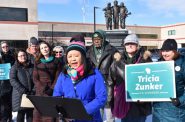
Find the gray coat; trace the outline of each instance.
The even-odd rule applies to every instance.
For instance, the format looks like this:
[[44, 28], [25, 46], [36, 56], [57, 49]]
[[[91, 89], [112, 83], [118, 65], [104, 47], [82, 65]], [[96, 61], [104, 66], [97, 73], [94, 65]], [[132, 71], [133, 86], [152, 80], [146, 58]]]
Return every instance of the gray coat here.
[[26, 93], [27, 94], [32, 94], [33, 92], [33, 85], [34, 87], [33, 82], [32, 76], [33, 68], [33, 64], [27, 64], [29, 65], [25, 67], [20, 65], [18, 62], [15, 62], [15, 63], [12, 67], [10, 71], [10, 82], [13, 88], [12, 97], [12, 109], [13, 111], [17, 111], [21, 109], [20, 107], [22, 94]]

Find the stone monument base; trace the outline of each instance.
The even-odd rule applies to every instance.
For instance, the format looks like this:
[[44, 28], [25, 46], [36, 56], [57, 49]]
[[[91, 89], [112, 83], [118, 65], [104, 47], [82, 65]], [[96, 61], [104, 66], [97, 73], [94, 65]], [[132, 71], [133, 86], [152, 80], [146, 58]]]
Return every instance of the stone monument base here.
[[117, 29], [115, 30], [106, 30], [105, 32], [106, 34], [106, 38], [109, 43], [110, 41], [110, 44], [114, 46], [120, 51], [124, 50], [123, 49], [122, 44], [125, 38], [129, 33], [129, 31], [125, 29], [119, 29], [121, 30]]

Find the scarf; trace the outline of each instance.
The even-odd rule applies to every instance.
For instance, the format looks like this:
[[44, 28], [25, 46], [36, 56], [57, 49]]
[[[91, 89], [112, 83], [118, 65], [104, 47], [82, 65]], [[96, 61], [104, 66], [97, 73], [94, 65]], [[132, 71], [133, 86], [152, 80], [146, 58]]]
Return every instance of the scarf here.
[[129, 57], [127, 52], [124, 53], [125, 60], [127, 64], [136, 64], [140, 63], [140, 62], [142, 58], [141, 49], [139, 49], [134, 55], [133, 57]]
[[96, 64], [96, 68], [97, 67], [99, 63], [99, 61], [101, 57], [102, 53], [102, 49], [100, 48], [96, 48], [95, 46], [93, 47], [94, 49], [93, 48], [95, 56], [96, 62], [95, 66]]
[[45, 58], [41, 58], [40, 61], [43, 63], [48, 63], [52, 61], [53, 61], [54, 57], [52, 56], [51, 56], [46, 60]]
[[84, 65], [82, 65], [76, 69], [74, 69], [67, 65], [66, 67], [68, 75], [71, 77], [73, 84], [76, 84], [79, 80], [84, 74]]

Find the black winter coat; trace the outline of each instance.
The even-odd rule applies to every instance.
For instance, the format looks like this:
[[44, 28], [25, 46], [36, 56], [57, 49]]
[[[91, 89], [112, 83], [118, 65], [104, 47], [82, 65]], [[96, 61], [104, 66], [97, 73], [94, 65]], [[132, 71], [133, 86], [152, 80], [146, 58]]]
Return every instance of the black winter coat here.
[[[6, 94], [11, 94], [12, 91], [12, 87], [9, 80], [0, 80], [0, 97], [3, 96], [8, 95]], [[13, 65], [15, 60], [14, 55], [10, 50], [7, 54], [6, 54], [2, 52], [0, 53], [2, 58], [2, 62], [3, 64], [6, 63], [10, 63], [12, 67], [12, 65]]]
[[28, 58], [28, 59], [33, 65], [35, 61], [35, 58], [32, 54], [28, 53], [27, 52]]
[[32, 94], [34, 93], [33, 89], [34, 87], [33, 80], [32, 76], [33, 78], [33, 64], [30, 63], [27, 67], [22, 66], [17, 62], [15, 62], [15, 63], [12, 67], [10, 71], [10, 82], [13, 87], [12, 98], [12, 110], [15, 111], [21, 110], [23, 108], [20, 108], [22, 94]]
[[[117, 49], [111, 45], [107, 42], [105, 42], [105, 46], [99, 62], [99, 63], [97, 67], [99, 69], [103, 76], [105, 80], [105, 83], [107, 88], [107, 92], [108, 96], [106, 106], [104, 107], [110, 107], [110, 103], [113, 96], [113, 84], [112, 82], [108, 82], [108, 79], [107, 81], [109, 74], [109, 69], [113, 61], [113, 56], [116, 51], [117, 53]], [[94, 50], [93, 47], [94, 49], [93, 45], [92, 45], [87, 52], [87, 57], [91, 60], [94, 65], [97, 63], [95, 56]]]
[[[130, 61], [129, 63], [127, 59], [127, 55], [124, 51], [123, 54], [119, 53], [114, 54], [114, 60], [110, 68], [110, 72], [108, 80], [109, 82], [113, 82], [115, 87], [119, 86], [121, 83], [125, 81], [125, 65], [128, 64], [143, 63], [150, 62], [152, 61], [150, 57], [150, 52], [146, 51], [145, 51], [140, 48], [137, 52], [135, 56], [131, 59], [133, 60], [128, 60]], [[148, 116], [146, 115], [151, 114], [151, 103], [147, 102], [143, 103], [137, 102], [130, 102], [130, 108], [126, 116], [127, 117], [131, 117]], [[114, 104], [112, 105], [112, 109], [114, 109], [114, 107], [118, 107], [120, 106], [116, 99], [119, 99], [114, 96]], [[126, 93], [121, 93], [124, 94]]]

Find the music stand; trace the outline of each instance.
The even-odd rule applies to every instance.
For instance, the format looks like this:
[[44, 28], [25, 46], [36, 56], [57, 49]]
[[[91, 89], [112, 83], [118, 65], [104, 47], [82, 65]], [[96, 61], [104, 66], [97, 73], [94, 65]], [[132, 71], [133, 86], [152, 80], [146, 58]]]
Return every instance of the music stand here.
[[36, 108], [41, 114], [43, 116], [53, 117], [55, 118], [59, 117], [61, 119], [65, 121], [64, 117], [65, 118], [71, 119], [84, 120], [92, 120], [92, 118], [86, 111], [82, 103], [79, 99], [66, 98], [60, 97], [50, 97], [29, 95], [27, 96]]

